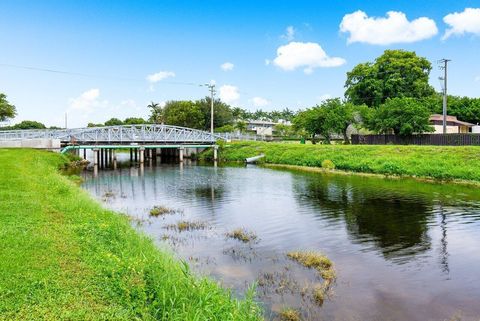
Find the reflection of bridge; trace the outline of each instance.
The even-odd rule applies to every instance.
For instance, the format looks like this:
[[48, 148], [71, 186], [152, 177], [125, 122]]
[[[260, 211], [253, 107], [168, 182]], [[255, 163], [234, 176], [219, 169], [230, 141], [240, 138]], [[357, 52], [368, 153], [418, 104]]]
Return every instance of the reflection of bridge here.
[[[139, 159], [142, 164], [145, 157], [150, 158], [163, 151], [168, 155], [178, 155], [182, 162], [185, 149], [213, 147], [215, 160], [217, 152], [216, 140], [221, 138], [208, 132], [189, 128], [165, 125], [124, 125], [121, 126], [95, 127], [72, 129], [18, 130], [0, 131], [0, 142], [14, 145], [14, 143], [27, 142], [26, 146], [35, 147], [33, 142], [38, 141], [40, 145], [46, 141], [50, 142], [51, 148], [63, 148], [62, 153], [71, 150], [78, 152], [83, 148], [85, 157], [87, 149], [92, 149], [94, 153], [94, 164], [101, 163], [105, 159], [115, 160], [115, 149], [122, 148], [130, 149], [131, 159]], [[25, 145], [17, 144], [19, 148]]]

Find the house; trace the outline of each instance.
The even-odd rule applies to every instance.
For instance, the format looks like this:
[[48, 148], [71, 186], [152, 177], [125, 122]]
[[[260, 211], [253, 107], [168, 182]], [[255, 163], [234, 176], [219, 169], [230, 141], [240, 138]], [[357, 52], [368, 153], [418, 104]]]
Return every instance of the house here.
[[247, 130], [250, 131], [255, 131], [256, 135], [261, 135], [272, 136], [274, 128], [277, 123], [269, 121], [257, 120], [251, 120], [247, 122]]
[[[451, 116], [447, 115], [446, 133], [467, 133], [472, 132], [472, 129], [475, 125], [467, 122], [459, 121], [456, 116]], [[434, 129], [434, 134], [443, 134], [443, 115], [438, 114], [431, 115], [429, 120]]]

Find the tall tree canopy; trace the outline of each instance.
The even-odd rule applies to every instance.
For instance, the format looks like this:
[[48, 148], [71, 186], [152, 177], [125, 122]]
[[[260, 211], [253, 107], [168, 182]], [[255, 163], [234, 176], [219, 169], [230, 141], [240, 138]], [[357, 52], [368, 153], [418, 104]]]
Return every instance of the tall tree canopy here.
[[204, 129], [205, 125], [205, 118], [200, 107], [196, 102], [190, 101], [168, 101], [162, 109], [162, 118], [166, 124], [192, 128], [199, 129]]
[[1, 93], [0, 94], [0, 121], [5, 121], [12, 118], [16, 116], [16, 110], [15, 106], [9, 103], [5, 94]]
[[[230, 106], [218, 99], [214, 99], [214, 128], [222, 127], [229, 124], [233, 124], [234, 117]], [[204, 99], [198, 100], [195, 103], [201, 110], [204, 116], [203, 129], [208, 130], [210, 129], [211, 105], [211, 97], [205, 97]]]
[[389, 99], [383, 104], [376, 109], [365, 109], [363, 114], [364, 124], [367, 128], [376, 132], [384, 134], [394, 133], [396, 135], [408, 136], [409, 135], [433, 131], [433, 127], [429, 123], [429, 118], [431, 113], [428, 107], [414, 98], [397, 98]]
[[365, 104], [371, 107], [376, 107], [385, 102], [388, 98], [405, 97], [423, 98], [434, 94], [434, 89], [428, 82], [431, 69], [431, 64], [426, 58], [417, 56], [415, 52], [400, 50], [387, 50], [373, 62], [362, 63], [353, 68], [347, 75], [345, 96], [352, 103], [358, 105]]

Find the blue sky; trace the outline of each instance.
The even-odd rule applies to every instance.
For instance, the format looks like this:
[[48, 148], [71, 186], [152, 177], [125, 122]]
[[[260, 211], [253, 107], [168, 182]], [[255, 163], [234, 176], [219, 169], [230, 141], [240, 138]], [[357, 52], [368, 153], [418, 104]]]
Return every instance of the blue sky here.
[[[428, 58], [434, 65], [431, 76], [431, 84], [440, 91], [439, 74], [436, 61], [444, 57], [452, 59], [449, 71], [449, 93], [480, 97], [480, 1], [194, 1], [39, 1], [1, 0], [0, 5], [0, 88], [17, 107], [18, 115], [14, 122], [26, 119], [35, 119], [50, 125], [63, 126], [64, 113], [68, 111], [69, 127], [85, 126], [87, 121], [102, 122], [111, 117], [148, 116], [147, 104], [151, 101], [162, 102], [172, 99], [198, 99], [208, 94], [207, 88], [194, 85], [215, 81], [221, 98], [231, 104], [253, 110], [260, 108], [267, 110], [288, 107], [294, 109], [311, 107], [326, 97], [343, 96], [346, 73], [358, 63], [372, 60], [386, 49], [408, 49]], [[54, 73], [13, 67], [13, 65], [72, 72], [73, 74]]]

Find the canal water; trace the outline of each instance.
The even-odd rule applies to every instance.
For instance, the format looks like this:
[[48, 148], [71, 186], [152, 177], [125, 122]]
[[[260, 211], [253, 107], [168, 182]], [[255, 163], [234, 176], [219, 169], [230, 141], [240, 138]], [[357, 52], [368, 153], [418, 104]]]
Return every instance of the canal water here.
[[[187, 261], [196, 273], [212, 277], [241, 297], [252, 283], [257, 282], [258, 299], [264, 307], [266, 320], [276, 320], [279, 312], [288, 307], [299, 310], [305, 320], [480, 320], [480, 189], [471, 187], [423, 183], [417, 181], [275, 170], [253, 166], [219, 167], [187, 164], [160, 164], [142, 169], [135, 167], [99, 171], [96, 177], [89, 171], [84, 172], [84, 188], [107, 207], [127, 214], [135, 227], [152, 237], [159, 247], [172, 249], [176, 256]], [[307, 250], [324, 253], [333, 261], [337, 277], [322, 304], [314, 299], [312, 293], [323, 281], [316, 271], [303, 267], [286, 257], [286, 252]], [[258, 236], [256, 241], [245, 243], [226, 237], [227, 233], [237, 228], [243, 228]], [[179, 231], [170, 227], [179, 221], [193, 221], [205, 224], [201, 230]], [[149, 213], [154, 206], [164, 206], [178, 211], [162, 217], [152, 217]]]

